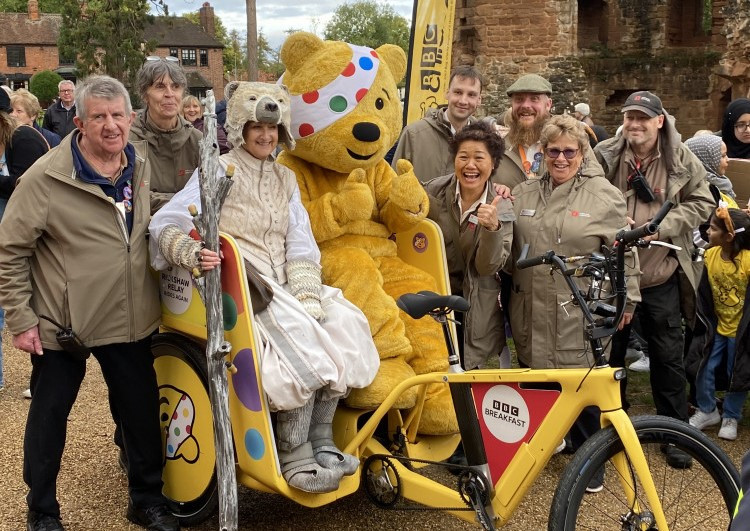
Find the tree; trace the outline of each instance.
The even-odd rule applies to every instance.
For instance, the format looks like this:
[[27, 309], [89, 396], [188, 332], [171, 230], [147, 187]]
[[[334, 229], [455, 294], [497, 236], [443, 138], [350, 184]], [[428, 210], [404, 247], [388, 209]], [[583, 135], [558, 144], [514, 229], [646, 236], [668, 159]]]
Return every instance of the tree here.
[[143, 32], [146, 22], [153, 22], [153, 15], [149, 14], [149, 5], [153, 4], [166, 12], [166, 5], [159, 0], [90, 0], [86, 2], [77, 0], [63, 0], [62, 15], [63, 19], [58, 44], [61, 55], [69, 57], [77, 57], [76, 66], [80, 76], [95, 73], [103, 73], [120, 80], [127, 86], [133, 87], [135, 76], [145, 57], [155, 49], [157, 43], [153, 40], [144, 43]]
[[333, 17], [325, 27], [324, 32], [324, 38], [328, 40], [338, 40], [374, 48], [386, 43], [398, 45], [408, 54], [410, 30], [408, 22], [405, 18], [397, 14], [390, 5], [386, 4], [381, 5], [373, 0], [360, 0], [353, 3], [340, 5], [335, 11]]
[[48, 106], [58, 95], [58, 84], [63, 78], [58, 74], [49, 70], [44, 70], [33, 75], [30, 80], [30, 92], [36, 96], [43, 108]]

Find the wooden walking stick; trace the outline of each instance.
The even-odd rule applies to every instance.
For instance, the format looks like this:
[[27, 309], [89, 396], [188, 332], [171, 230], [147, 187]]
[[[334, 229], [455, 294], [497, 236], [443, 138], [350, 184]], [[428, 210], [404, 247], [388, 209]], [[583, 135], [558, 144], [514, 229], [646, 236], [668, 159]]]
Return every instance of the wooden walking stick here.
[[[231, 352], [231, 346], [224, 338], [220, 266], [202, 276], [196, 275], [197, 288], [206, 308], [207, 338], [206, 354], [210, 401], [212, 410], [216, 458], [216, 471], [219, 501], [219, 522], [221, 531], [236, 531], [238, 527], [237, 485], [233, 444], [228, 405], [228, 384], [227, 371], [233, 367], [225, 358]], [[232, 184], [233, 165], [227, 168], [226, 177], [216, 176], [219, 169], [219, 151], [217, 137], [217, 124], [213, 91], [209, 90], [204, 101], [204, 138], [200, 141], [201, 161], [199, 181], [201, 202], [201, 214], [192, 204], [190, 210], [193, 217], [193, 222], [207, 249], [220, 253], [218, 224], [222, 205]]]

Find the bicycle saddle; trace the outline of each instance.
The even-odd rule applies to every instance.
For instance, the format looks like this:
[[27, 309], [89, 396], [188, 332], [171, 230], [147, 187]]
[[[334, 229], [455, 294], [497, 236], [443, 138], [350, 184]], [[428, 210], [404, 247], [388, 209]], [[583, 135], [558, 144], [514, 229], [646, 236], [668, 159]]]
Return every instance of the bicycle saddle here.
[[431, 312], [440, 309], [466, 312], [470, 306], [467, 300], [462, 297], [455, 295], [440, 295], [430, 291], [421, 291], [417, 293], [408, 293], [401, 296], [397, 301], [397, 306], [414, 319], [418, 319]]

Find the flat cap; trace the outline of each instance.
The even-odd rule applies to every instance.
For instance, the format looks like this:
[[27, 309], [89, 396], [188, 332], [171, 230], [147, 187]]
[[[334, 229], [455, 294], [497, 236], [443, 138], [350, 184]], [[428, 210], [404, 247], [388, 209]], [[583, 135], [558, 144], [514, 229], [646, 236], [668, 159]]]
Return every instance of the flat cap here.
[[507, 89], [506, 94], [510, 96], [515, 93], [541, 93], [551, 95], [552, 93], [552, 88], [550, 82], [537, 74], [527, 74], [522, 76]]

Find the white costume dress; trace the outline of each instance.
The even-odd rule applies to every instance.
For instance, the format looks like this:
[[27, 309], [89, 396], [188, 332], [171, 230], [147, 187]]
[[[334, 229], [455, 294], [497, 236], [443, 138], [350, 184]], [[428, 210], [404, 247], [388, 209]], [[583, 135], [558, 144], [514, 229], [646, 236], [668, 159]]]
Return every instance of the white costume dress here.
[[[302, 204], [295, 177], [291, 170], [274, 162], [272, 158], [260, 161], [239, 147], [220, 157], [222, 174], [229, 162], [235, 165], [234, 183], [222, 208], [219, 229], [235, 238], [244, 257], [253, 264], [274, 289], [274, 296], [267, 309], [254, 316], [262, 344], [260, 356], [262, 384], [273, 410], [289, 410], [303, 406], [320, 388], [326, 400], [345, 396], [349, 388], [362, 388], [370, 384], [379, 368], [379, 357], [373, 342], [368, 322], [361, 311], [344, 298], [340, 290], [323, 285], [320, 296], [326, 318], [321, 324], [307, 313], [300, 302], [288, 290], [285, 264], [290, 260], [305, 260], [320, 264], [320, 253], [311, 231], [308, 214]], [[197, 169], [185, 187], [154, 215], [150, 224], [152, 265], [156, 270], [165, 269], [169, 265], [159, 251], [158, 242], [161, 231], [168, 225], [177, 225], [187, 234], [194, 228], [187, 206], [194, 204], [200, 209], [199, 179]]]

